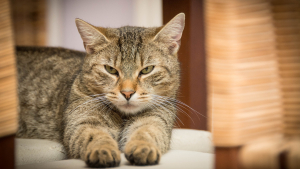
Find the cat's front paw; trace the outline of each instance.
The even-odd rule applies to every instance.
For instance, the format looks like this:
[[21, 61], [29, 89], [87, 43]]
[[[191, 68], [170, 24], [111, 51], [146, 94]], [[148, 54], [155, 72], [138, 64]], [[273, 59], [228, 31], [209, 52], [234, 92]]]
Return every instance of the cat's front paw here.
[[85, 160], [86, 164], [90, 167], [98, 167], [96, 168], [102, 167], [100, 168], [109, 167], [114, 167], [119, 166], [120, 162], [120, 151], [116, 147], [109, 145], [97, 145], [99, 146], [94, 145], [87, 148], [87, 151], [85, 156]]
[[125, 147], [125, 156], [128, 161], [132, 164], [137, 165], [151, 165], [158, 164], [160, 160], [161, 155], [160, 151], [154, 144], [143, 141], [129, 141]]

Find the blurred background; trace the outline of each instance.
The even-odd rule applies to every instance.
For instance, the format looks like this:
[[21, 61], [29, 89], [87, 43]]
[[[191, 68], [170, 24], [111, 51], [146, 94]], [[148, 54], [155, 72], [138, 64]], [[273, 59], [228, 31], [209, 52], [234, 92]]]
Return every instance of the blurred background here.
[[79, 18], [97, 26], [108, 27], [119, 27], [128, 25], [143, 26], [145, 27], [162, 26], [162, 0], [144, 0], [146, 1], [130, 0], [89, 0], [89, 1], [73, 0], [13, 0], [11, 4], [13, 8], [13, 16], [16, 36], [16, 44], [19, 45], [55, 46], [59, 46], [72, 49], [84, 51], [83, 45], [75, 24], [75, 18]]
[[[298, 169], [300, 165], [300, 110], [300, 7], [300, 0], [250, 0], [246, 1], [236, 0], [225, 1], [217, 0], [90, 0], [86, 1], [74, 0], [11, 0], [9, 5], [0, 5], [0, 11], [4, 13], [11, 9], [12, 19], [12, 29], [10, 25], [10, 18], [2, 19], [6, 15], [1, 15], [0, 29], [7, 29], [0, 33], [0, 49], [3, 59], [0, 59], [0, 99], [15, 96], [14, 104], [7, 103], [11, 100], [0, 101], [0, 105], [12, 108], [12, 116], [0, 109], [0, 122], [10, 127], [10, 134], [14, 133], [17, 124], [16, 103], [16, 94], [7, 92], [10, 86], [11, 91], [16, 92], [12, 84], [16, 84], [15, 79], [13, 49], [13, 45], [40, 46], [56, 46], [85, 51], [75, 25], [75, 18], [80, 18], [96, 26], [109, 27], [117, 27], [129, 25], [151, 27], [165, 24], [181, 11], [186, 14], [186, 20], [179, 53], [179, 58], [181, 65], [181, 87], [177, 99], [195, 109], [178, 113], [177, 127], [211, 131], [215, 148], [215, 168], [241, 168], [241, 163], [248, 168], [285, 168]], [[8, 153], [0, 153], [0, 159], [5, 159]], [[13, 149], [13, 135], [8, 145]], [[12, 73], [7, 73], [8, 67]], [[14, 42], [10, 39], [14, 35]]]
[[75, 18], [80, 18], [96, 26], [109, 27], [119, 27], [129, 25], [133, 26], [154, 27], [161, 26], [165, 24], [180, 12], [186, 13], [186, 23], [179, 52], [179, 59], [181, 63], [182, 73], [182, 79], [181, 88], [178, 97], [179, 100], [193, 108], [195, 111], [188, 108], [183, 108], [184, 112], [178, 112], [178, 119], [176, 125], [180, 128], [189, 128], [207, 130], [206, 105], [206, 91], [205, 70], [203, 18], [203, 2], [199, 0], [187, 0], [183, 1], [179, 0], [90, 0], [86, 1], [78, 0], [11, 0], [11, 4], [14, 32], [15, 44], [20, 46], [56, 46], [84, 51], [83, 44], [75, 24]]

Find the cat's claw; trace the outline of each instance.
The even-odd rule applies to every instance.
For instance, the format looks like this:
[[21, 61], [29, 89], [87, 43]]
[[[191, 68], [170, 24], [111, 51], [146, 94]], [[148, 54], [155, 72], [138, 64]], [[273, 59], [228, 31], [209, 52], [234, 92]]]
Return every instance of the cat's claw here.
[[125, 156], [126, 158], [131, 164], [136, 165], [153, 165], [158, 164], [160, 160], [161, 154], [158, 148], [154, 145], [150, 143], [143, 141], [129, 141], [125, 148]]
[[85, 163], [90, 167], [100, 168], [113, 167], [119, 166], [120, 162], [120, 152], [118, 149], [111, 146], [102, 145], [104, 146], [94, 147], [92, 148], [87, 150], [85, 158]]

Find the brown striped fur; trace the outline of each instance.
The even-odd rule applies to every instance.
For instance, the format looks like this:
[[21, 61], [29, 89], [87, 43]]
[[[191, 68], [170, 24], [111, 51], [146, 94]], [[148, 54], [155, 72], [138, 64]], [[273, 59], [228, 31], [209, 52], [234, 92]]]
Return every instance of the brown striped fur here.
[[[80, 52], [60, 48], [26, 47], [18, 47], [17, 51], [20, 109], [18, 137], [27, 138], [38, 138], [54, 140], [61, 142], [68, 153], [69, 158], [81, 158], [91, 167], [107, 167], [118, 166], [120, 162], [120, 151], [124, 152], [129, 162], [138, 165], [150, 165], [158, 163], [162, 154], [169, 149], [171, 133], [176, 116], [176, 108], [169, 99], [175, 99], [180, 83], [180, 69], [177, 54], [180, 44], [180, 40], [184, 25], [184, 14], [180, 14], [163, 27], [153, 28], [133, 27], [129, 26], [118, 28], [103, 28], [93, 26], [79, 19], [75, 21], [84, 43], [87, 54]], [[111, 74], [105, 69], [105, 65], [115, 68], [119, 74]], [[142, 74], [141, 71], [148, 66], [155, 66], [149, 74]]]

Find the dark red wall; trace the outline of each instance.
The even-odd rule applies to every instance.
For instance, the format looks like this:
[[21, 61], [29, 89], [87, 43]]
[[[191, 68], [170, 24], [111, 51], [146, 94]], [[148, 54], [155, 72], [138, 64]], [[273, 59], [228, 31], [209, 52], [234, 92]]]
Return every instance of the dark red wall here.
[[181, 85], [180, 92], [178, 95], [178, 100], [182, 101], [197, 111], [203, 115], [195, 113], [191, 111], [186, 111], [190, 117], [189, 117], [183, 113], [178, 113], [178, 116], [183, 123], [177, 120], [178, 127], [183, 128], [189, 128], [196, 129], [207, 130], [207, 113], [206, 74], [204, 42], [204, 21], [203, 0], [163, 0], [163, 19], [164, 25], [175, 16], [179, 13], [183, 12], [186, 16], [185, 28], [183, 34], [182, 38], [181, 45], [178, 55], [181, 63]]

